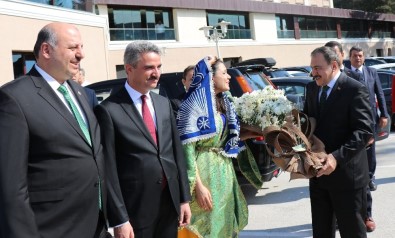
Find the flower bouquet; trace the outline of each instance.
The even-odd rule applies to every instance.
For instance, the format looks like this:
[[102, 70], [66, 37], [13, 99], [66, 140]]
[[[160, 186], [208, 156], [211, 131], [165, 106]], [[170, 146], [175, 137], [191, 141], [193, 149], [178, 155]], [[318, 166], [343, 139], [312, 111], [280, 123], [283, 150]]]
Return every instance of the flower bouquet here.
[[278, 90], [268, 86], [263, 89], [244, 94], [241, 97], [234, 100], [235, 108], [243, 127], [247, 129], [261, 134], [265, 136], [266, 148], [272, 159], [281, 169], [291, 173], [291, 179], [302, 178], [310, 178], [316, 175], [318, 171], [322, 166], [320, 158], [326, 156], [323, 143], [317, 138], [313, 134], [315, 127], [315, 122], [313, 118], [309, 118], [295, 109], [293, 103], [286, 98], [283, 90]]
[[239, 97], [234, 100], [235, 109], [244, 127], [247, 127], [252, 130], [262, 132], [265, 127], [272, 126], [282, 126], [286, 121], [286, 120], [293, 108], [293, 103], [287, 99], [285, 95], [283, 90], [279, 90], [275, 89], [271, 86], [268, 86], [263, 89], [254, 91], [250, 93], [246, 93]]

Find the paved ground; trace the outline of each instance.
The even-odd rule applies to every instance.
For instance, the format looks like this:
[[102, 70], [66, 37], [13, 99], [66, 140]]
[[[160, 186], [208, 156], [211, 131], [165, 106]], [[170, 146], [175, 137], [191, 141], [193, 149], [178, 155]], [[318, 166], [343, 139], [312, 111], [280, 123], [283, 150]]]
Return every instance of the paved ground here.
[[[289, 181], [289, 174], [282, 173], [280, 176], [265, 184], [258, 192], [249, 186], [242, 186], [249, 204], [249, 223], [245, 230], [241, 232], [240, 238], [254, 238], [259, 237], [272, 238], [312, 237], [310, 208], [308, 186], [308, 180], [297, 180]], [[388, 139], [378, 142], [376, 151], [378, 162], [376, 174], [376, 180], [378, 185], [378, 189], [372, 193], [373, 199], [373, 217], [376, 221], [377, 227], [376, 231], [368, 234], [368, 238], [395, 238], [395, 135], [393, 132]], [[338, 233], [336, 237], [341, 237]]]

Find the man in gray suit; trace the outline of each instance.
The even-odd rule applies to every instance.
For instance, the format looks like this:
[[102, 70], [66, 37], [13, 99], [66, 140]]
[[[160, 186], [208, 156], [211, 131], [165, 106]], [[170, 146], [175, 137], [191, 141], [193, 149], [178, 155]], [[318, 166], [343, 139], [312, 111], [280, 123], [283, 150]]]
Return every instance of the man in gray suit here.
[[104, 178], [103, 156], [98, 123], [87, 101], [84, 89], [70, 79], [78, 72], [80, 61], [84, 58], [83, 45], [79, 31], [75, 26], [63, 23], [52, 23], [47, 25], [39, 32], [34, 50], [37, 62], [28, 74], [7, 84], [0, 88], [0, 237], [15, 238], [52, 238], [56, 237], [79, 238], [105, 237], [105, 215], [106, 192]]
[[191, 215], [189, 204], [191, 198], [187, 176], [184, 156], [171, 105], [168, 99], [149, 91], [156, 88], [160, 77], [162, 64], [159, 47], [149, 42], [143, 41], [135, 41], [127, 46], [124, 56], [124, 61], [127, 78], [124, 86], [120, 91], [109, 97], [94, 109], [101, 127], [108, 175], [109, 198], [109, 220], [110, 226], [115, 226], [114, 233], [116, 237], [177, 238], [177, 226], [183, 226], [189, 223]]

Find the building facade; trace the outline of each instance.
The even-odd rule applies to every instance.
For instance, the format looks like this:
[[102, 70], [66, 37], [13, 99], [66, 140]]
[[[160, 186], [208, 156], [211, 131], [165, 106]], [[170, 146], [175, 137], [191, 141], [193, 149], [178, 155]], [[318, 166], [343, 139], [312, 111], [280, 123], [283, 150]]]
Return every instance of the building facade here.
[[[87, 81], [91, 83], [125, 76], [123, 68], [123, 53], [127, 44], [135, 40], [148, 40], [157, 44], [162, 49], [163, 73], [182, 71], [187, 65], [194, 64], [207, 54], [217, 55], [217, 48], [215, 42], [207, 40], [200, 28], [208, 25], [215, 26], [222, 21], [229, 22], [227, 34], [217, 42], [222, 57], [229, 66], [233, 63], [252, 58], [271, 57], [275, 59], [278, 67], [310, 65], [310, 51], [330, 40], [337, 40], [343, 44], [346, 52], [354, 45], [364, 48], [366, 56], [383, 56], [392, 55], [394, 44], [395, 15], [370, 13], [333, 8], [333, 0], [221, 0], [216, 1], [176, 0], [159, 1], [149, 0], [56, 0], [6, 1], [0, 0], [0, 15], [3, 46], [0, 50], [0, 56], [3, 62], [0, 67], [5, 74], [5, 78], [0, 79], [0, 85], [27, 71], [34, 62], [32, 50], [39, 29], [50, 21], [70, 22], [78, 26], [82, 34], [86, 56], [80, 65], [85, 69]], [[211, 29], [210, 34], [215, 33]], [[218, 28], [217, 33], [222, 31]]]

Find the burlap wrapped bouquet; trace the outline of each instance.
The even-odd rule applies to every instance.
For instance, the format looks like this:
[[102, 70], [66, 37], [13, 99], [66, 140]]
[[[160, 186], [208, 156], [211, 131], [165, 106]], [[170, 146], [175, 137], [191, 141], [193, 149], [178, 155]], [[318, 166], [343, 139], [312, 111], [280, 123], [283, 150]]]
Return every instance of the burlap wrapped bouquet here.
[[[292, 114], [282, 126], [268, 126], [263, 131], [267, 145], [267, 151], [272, 157], [272, 159], [281, 169], [290, 173], [290, 179], [305, 178], [309, 178], [314, 177], [322, 166], [319, 158], [326, 156], [324, 144], [319, 139], [313, 135], [316, 123], [314, 118], [309, 118], [304, 114], [293, 109]], [[273, 153], [271, 148], [275, 148]]]

